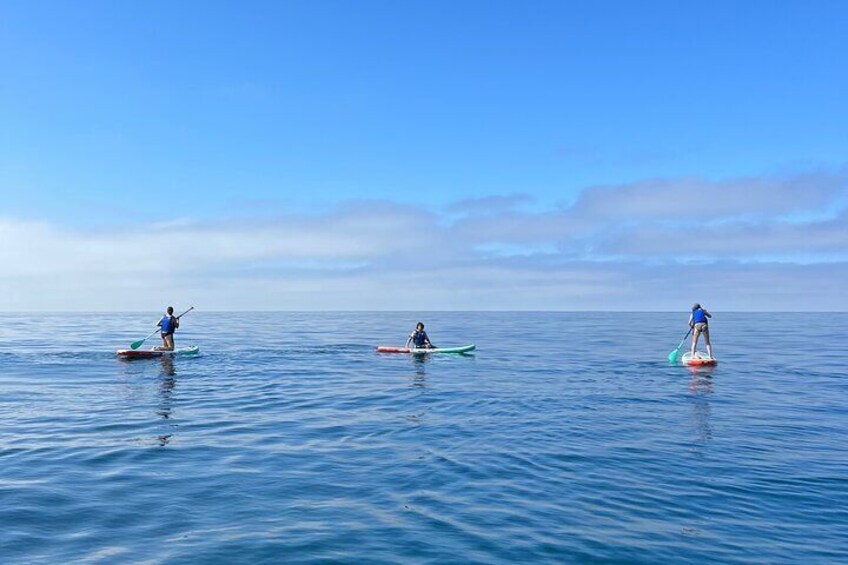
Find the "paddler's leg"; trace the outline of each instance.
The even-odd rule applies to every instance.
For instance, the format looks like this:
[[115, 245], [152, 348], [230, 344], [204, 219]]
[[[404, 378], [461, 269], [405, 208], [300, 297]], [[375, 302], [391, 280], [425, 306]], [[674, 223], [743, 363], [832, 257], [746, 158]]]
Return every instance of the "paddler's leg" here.
[[701, 333], [697, 325], [694, 328], [692, 338], [690, 354], [690, 357], [694, 358], [698, 339]]
[[167, 337], [168, 341], [167, 346], [168, 350], [174, 350], [175, 348], [174, 339], [174, 335], [170, 333]]
[[707, 352], [708, 356], [712, 359], [713, 358], [713, 354], [710, 339], [708, 326], [704, 331], [704, 335]]

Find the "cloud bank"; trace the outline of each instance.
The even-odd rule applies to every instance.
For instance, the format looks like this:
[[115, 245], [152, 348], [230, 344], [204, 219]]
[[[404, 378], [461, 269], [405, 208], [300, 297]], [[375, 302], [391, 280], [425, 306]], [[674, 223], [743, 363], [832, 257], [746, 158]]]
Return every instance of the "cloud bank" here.
[[521, 195], [463, 201], [440, 211], [389, 202], [349, 202], [321, 215], [292, 214], [262, 221], [176, 221], [104, 231], [85, 230], [0, 217], [0, 310], [158, 310], [163, 303], [196, 304], [208, 310], [265, 309], [343, 310], [376, 309], [427, 310], [454, 309], [679, 310], [695, 300], [725, 310], [848, 310], [848, 177], [842, 172], [777, 177], [743, 178], [717, 182], [693, 178], [651, 180], [624, 185], [589, 187], [569, 206], [541, 212], [526, 211], [531, 198]]

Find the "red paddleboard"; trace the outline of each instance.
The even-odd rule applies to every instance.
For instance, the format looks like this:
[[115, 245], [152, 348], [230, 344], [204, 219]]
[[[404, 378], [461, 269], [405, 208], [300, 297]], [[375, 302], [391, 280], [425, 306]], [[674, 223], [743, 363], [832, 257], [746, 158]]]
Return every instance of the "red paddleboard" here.
[[717, 365], [718, 361], [717, 359], [708, 357], [707, 355], [697, 351], [693, 357], [690, 353], [685, 353], [682, 357], [681, 361], [684, 365], [691, 366], [712, 366]]
[[127, 359], [132, 359], [153, 358], [165, 356], [182, 355], [188, 355], [197, 354], [199, 350], [199, 346], [193, 345], [173, 350], [149, 349], [123, 349], [116, 352], [117, 356]]

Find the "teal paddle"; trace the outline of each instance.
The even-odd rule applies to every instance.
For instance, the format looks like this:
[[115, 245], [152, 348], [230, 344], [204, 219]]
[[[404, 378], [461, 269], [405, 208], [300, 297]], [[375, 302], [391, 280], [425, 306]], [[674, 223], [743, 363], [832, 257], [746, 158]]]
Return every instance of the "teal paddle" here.
[[[135, 341], [131, 343], [130, 348], [134, 350], [142, 346], [144, 342], [161, 331], [161, 329], [157, 329], [152, 333], [144, 338], [140, 340]], [[177, 315], [177, 319], [179, 319], [186, 314], [194, 309], [193, 306], [178, 316]]]
[[161, 331], [158, 329], [144, 338], [140, 340], [135, 341], [131, 343], [130, 348], [134, 350], [139, 348], [147, 340]]
[[680, 350], [686, 340], [692, 331], [692, 327], [689, 330], [675, 350], [674, 350], [668, 355], [668, 359], [670, 363], [677, 363]]

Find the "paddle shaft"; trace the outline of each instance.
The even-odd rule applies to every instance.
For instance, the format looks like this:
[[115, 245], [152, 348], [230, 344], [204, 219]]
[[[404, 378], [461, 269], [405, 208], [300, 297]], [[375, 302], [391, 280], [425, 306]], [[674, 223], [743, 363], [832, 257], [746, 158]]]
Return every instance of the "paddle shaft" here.
[[159, 333], [160, 329], [158, 329], [156, 330], [141, 340], [142, 342]]
[[668, 356], [668, 360], [672, 363], [676, 363], [679, 352], [684, 343], [690, 334], [692, 330], [691, 326], [689, 330], [675, 350], [672, 351]]
[[[181, 318], [183, 316], [194, 309], [194, 305], [187, 310], [181, 314], [177, 316], [177, 319]], [[690, 330], [691, 332], [691, 329]], [[688, 334], [687, 335], [688, 337]]]
[[676, 350], [678, 350], [682, 347], [684, 343], [691, 333], [692, 332], [692, 328], [690, 327], [688, 331], [677, 347]]

